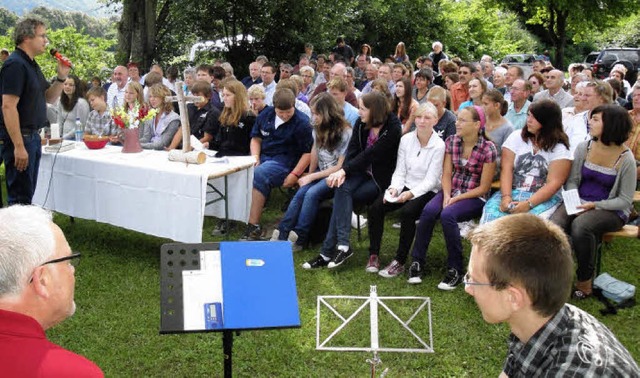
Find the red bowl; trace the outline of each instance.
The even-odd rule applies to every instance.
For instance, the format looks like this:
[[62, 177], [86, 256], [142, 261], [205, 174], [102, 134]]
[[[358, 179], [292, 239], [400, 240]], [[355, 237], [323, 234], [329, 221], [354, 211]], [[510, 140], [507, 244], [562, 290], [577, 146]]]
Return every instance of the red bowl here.
[[83, 140], [88, 149], [103, 149], [109, 140], [109, 138], [108, 137], [86, 136], [83, 139]]

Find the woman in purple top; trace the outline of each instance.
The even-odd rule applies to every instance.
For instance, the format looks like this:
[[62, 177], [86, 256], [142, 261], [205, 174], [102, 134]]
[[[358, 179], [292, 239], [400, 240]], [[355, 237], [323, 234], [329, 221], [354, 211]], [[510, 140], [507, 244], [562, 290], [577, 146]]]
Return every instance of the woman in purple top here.
[[564, 228], [571, 237], [577, 261], [577, 280], [573, 294], [574, 298], [583, 299], [592, 294], [592, 280], [594, 272], [594, 259], [598, 242], [604, 233], [621, 229], [628, 220], [636, 183], [636, 173], [635, 160], [632, 153], [624, 144], [632, 128], [632, 121], [625, 109], [617, 105], [604, 105], [596, 107], [592, 112], [589, 123], [591, 140], [580, 143], [574, 152], [574, 159], [569, 178], [565, 186], [566, 190], [577, 189], [582, 204], [577, 207], [582, 211], [573, 215], [568, 215], [564, 204], [556, 210], [550, 220]]
[[432, 236], [436, 220], [440, 218], [448, 254], [448, 272], [437, 288], [444, 290], [452, 290], [462, 282], [464, 274], [461, 237], [458, 222], [467, 221], [480, 216], [490, 189], [496, 166], [497, 150], [493, 142], [488, 139], [484, 131], [485, 118], [483, 109], [477, 105], [461, 109], [456, 125], [456, 134], [449, 137], [446, 141], [442, 180], [442, 190], [424, 206], [417, 228], [412, 254], [413, 261], [409, 270], [409, 283], [421, 283], [426, 259], [426, 252]]

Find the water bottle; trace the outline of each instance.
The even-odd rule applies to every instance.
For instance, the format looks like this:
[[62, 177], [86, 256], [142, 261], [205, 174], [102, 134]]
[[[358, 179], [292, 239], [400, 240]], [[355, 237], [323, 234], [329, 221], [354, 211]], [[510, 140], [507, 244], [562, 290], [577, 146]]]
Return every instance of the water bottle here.
[[78, 142], [82, 142], [83, 138], [83, 135], [82, 124], [79, 117], [76, 117], [75, 124], [75, 141]]

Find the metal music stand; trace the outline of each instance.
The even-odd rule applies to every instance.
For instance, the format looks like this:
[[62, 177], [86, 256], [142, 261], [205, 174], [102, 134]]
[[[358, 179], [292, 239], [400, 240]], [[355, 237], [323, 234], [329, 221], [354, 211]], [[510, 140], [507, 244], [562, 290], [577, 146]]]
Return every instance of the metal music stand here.
[[[373, 359], [366, 359], [371, 365], [371, 377], [375, 376], [376, 366], [380, 364], [379, 352], [397, 352], [434, 353], [433, 346], [432, 321], [429, 297], [378, 297], [376, 286], [371, 285], [369, 296], [317, 296], [316, 350], [348, 352], [360, 351], [373, 352]], [[368, 306], [370, 311], [370, 347], [328, 346], [329, 342], [347, 326], [356, 316]], [[378, 316], [380, 307], [385, 310], [394, 319], [422, 346], [418, 348], [404, 348], [380, 347]], [[407, 300], [419, 302], [418, 306], [409, 318], [404, 321], [390, 309], [384, 301], [391, 301], [394, 300]], [[320, 336], [321, 324], [321, 310], [324, 306], [343, 322], [322, 341]], [[355, 311], [348, 316], [344, 316], [328, 303], [327, 299], [343, 299], [365, 301]], [[428, 323], [429, 328], [428, 343], [408, 326], [425, 308], [427, 309]], [[386, 374], [387, 368], [382, 374]]]
[[161, 318], [160, 333], [223, 332], [224, 377], [232, 377], [233, 331], [238, 335], [241, 330], [275, 329], [300, 327], [300, 322], [291, 244], [287, 242], [223, 242], [191, 244], [172, 243], [161, 246]]

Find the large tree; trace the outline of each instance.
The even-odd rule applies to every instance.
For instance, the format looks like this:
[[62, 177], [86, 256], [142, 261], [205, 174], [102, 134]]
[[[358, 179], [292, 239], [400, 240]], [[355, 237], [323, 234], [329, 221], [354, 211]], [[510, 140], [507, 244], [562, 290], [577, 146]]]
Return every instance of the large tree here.
[[633, 11], [638, 4], [637, 0], [523, 0], [519, 1], [507, 0], [487, 0], [487, 3], [497, 4], [503, 8], [513, 12], [518, 16], [528, 30], [539, 38], [545, 45], [553, 47], [555, 53], [553, 62], [556, 67], [564, 67], [565, 47], [573, 35], [591, 31], [602, 30], [613, 25], [623, 16]]
[[[162, 17], [167, 17], [166, 12], [161, 11], [158, 15], [157, 13], [157, 0], [122, 0], [122, 16], [118, 26], [118, 50], [116, 56], [117, 64], [124, 64], [129, 60], [137, 62], [145, 69], [149, 68], [156, 56], [156, 25], [163, 22]], [[172, 0], [165, 0], [165, 6], [170, 7]]]

